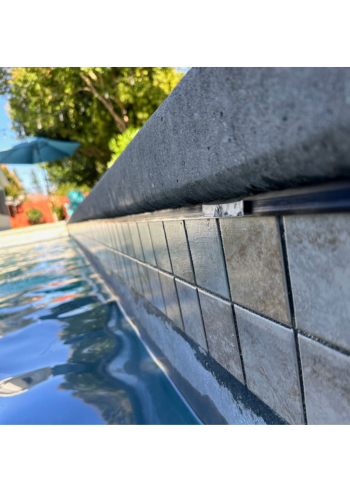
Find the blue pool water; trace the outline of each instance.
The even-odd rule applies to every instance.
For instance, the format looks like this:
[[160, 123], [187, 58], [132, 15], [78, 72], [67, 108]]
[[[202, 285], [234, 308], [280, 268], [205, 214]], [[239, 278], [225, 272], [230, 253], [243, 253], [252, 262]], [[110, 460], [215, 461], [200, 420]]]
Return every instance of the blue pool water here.
[[198, 421], [166, 376], [155, 363], [111, 296], [92, 268], [86, 261], [73, 241], [68, 238], [61, 238], [45, 244], [40, 243], [0, 250], [0, 424], [197, 424]]

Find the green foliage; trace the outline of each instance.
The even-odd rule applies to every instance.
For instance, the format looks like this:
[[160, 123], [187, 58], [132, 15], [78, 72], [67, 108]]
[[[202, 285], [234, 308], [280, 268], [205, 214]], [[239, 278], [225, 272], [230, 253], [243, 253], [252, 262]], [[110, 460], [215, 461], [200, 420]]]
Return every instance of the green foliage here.
[[1, 165], [0, 167], [3, 172], [8, 180], [10, 184], [10, 185], [4, 188], [6, 196], [10, 196], [14, 198], [17, 197], [23, 193], [23, 188], [17, 176], [16, 172], [10, 172], [6, 166], [5, 165]]
[[90, 187], [86, 185], [79, 185], [76, 183], [60, 183], [58, 187], [53, 194], [58, 196], [67, 195], [70, 191], [79, 189], [81, 191], [85, 193], [90, 191]]
[[50, 181], [58, 186], [62, 183], [72, 183], [78, 186], [86, 185], [92, 187], [107, 169], [107, 165], [111, 158], [110, 140], [125, 132], [129, 128], [138, 128], [142, 126], [180, 80], [183, 74], [170, 67], [138, 68], [114, 67], [97, 68], [65, 67], [51, 68], [31, 67], [29, 68], [0, 69], [0, 94], [8, 95], [13, 128], [22, 136], [41, 136], [55, 139], [79, 141], [83, 144], [71, 158], [51, 163], [47, 170]]
[[60, 220], [64, 220], [65, 218], [64, 210], [62, 205], [57, 205], [53, 204], [52, 209], [57, 216], [57, 219]]
[[116, 160], [125, 149], [131, 141], [136, 135], [140, 129], [138, 128], [128, 128], [126, 131], [116, 137], [111, 139], [109, 143], [109, 147], [112, 153], [111, 159], [108, 164], [108, 169], [112, 166]]
[[32, 208], [28, 210], [27, 209], [26, 214], [30, 223], [33, 224], [39, 224], [41, 220], [42, 216], [42, 211], [38, 209], [34, 208]]

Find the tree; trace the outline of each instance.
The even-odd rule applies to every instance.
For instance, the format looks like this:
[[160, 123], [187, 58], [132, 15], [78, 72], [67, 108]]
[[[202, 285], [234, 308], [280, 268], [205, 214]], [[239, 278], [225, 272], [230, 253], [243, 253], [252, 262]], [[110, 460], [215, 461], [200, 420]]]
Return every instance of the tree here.
[[7, 165], [0, 165], [0, 167], [4, 174], [8, 180], [10, 185], [5, 187], [5, 192], [7, 196], [12, 196], [13, 198], [17, 197], [22, 194], [23, 194], [24, 190], [16, 172], [15, 171], [11, 172], [10, 172], [6, 166]]
[[31, 180], [33, 188], [35, 193], [42, 193], [42, 188], [36, 175], [35, 171], [32, 168], [31, 173]]
[[110, 140], [125, 132], [129, 128], [138, 128], [142, 126], [184, 75], [173, 68], [142, 68], [112, 68], [78, 68], [43, 68], [0, 68], [0, 94], [8, 95], [13, 128], [22, 136], [40, 136], [55, 139], [80, 141], [82, 145], [72, 158], [51, 163], [47, 168], [49, 179], [57, 185], [68, 183], [92, 187], [106, 170], [112, 153], [109, 146]]

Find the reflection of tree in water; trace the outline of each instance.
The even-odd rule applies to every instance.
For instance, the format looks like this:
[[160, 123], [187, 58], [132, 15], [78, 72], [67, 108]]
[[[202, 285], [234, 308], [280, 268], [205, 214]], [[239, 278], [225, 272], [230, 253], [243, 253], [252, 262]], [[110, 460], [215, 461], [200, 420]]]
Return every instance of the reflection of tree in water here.
[[[72, 346], [67, 366], [67, 371], [64, 375], [65, 380], [59, 388], [74, 391], [74, 396], [80, 398], [88, 404], [98, 408], [106, 422], [110, 424], [131, 424], [136, 423], [135, 416], [135, 410], [139, 410], [137, 397], [130, 393], [130, 389], [127, 385], [111, 376], [106, 369], [109, 362], [118, 355], [120, 348], [120, 341], [110, 326], [118, 327], [117, 323], [123, 320], [117, 313], [114, 303], [101, 304], [96, 297], [89, 297], [80, 297], [66, 304], [61, 304], [55, 307], [52, 314], [44, 319], [62, 317], [67, 313], [71, 314], [74, 309], [80, 310], [84, 307], [91, 306], [90, 310], [72, 316], [61, 318], [65, 325], [60, 335], [64, 343]], [[53, 374], [63, 373], [62, 367], [57, 367], [53, 370]]]

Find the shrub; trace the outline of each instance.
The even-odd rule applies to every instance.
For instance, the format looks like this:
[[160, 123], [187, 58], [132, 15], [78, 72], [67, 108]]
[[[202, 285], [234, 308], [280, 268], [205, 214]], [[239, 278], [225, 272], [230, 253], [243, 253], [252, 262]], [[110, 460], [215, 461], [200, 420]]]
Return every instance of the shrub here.
[[30, 225], [31, 224], [40, 224], [41, 222], [42, 215], [42, 211], [38, 209], [34, 208], [32, 208], [26, 211]]
[[59, 221], [61, 220], [65, 220], [65, 215], [64, 210], [62, 205], [56, 205], [54, 203], [52, 208], [54, 212], [55, 212]]

